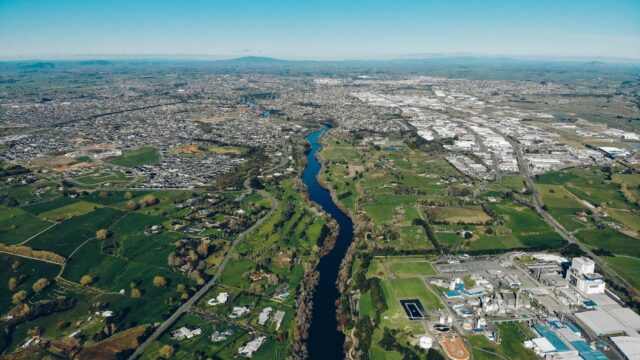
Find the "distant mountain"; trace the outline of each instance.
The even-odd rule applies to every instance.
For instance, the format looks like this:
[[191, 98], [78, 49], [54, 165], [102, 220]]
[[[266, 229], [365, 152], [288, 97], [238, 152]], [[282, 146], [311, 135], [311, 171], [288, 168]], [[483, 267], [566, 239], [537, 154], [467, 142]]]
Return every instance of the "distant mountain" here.
[[35, 70], [50, 69], [55, 68], [56, 64], [49, 62], [35, 62], [37, 63], [32, 63], [21, 65], [20, 68], [26, 70]]
[[86, 60], [84, 61], [80, 61], [79, 65], [99, 65], [104, 66], [113, 64], [112, 63], [112, 61], [102, 60]]
[[600, 69], [605, 68], [609, 66], [607, 63], [600, 61], [589, 61], [591, 62], [584, 63], [581, 67], [595, 69]]

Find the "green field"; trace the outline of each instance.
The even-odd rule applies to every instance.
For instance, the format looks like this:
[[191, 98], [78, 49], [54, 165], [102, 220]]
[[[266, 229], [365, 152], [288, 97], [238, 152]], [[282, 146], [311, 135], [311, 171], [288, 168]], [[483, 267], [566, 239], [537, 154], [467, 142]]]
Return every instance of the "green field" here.
[[[24, 290], [31, 294], [33, 293], [32, 286], [34, 282], [40, 278], [48, 278], [51, 282], [60, 270], [60, 266], [55, 264], [32, 260], [6, 254], [0, 252], [0, 292], [3, 296], [0, 296], [0, 314], [5, 314], [8, 310], [14, 306], [11, 302], [11, 295], [17, 291]], [[16, 288], [12, 290], [8, 289], [8, 282], [11, 277], [15, 277], [18, 281]], [[17, 269], [13, 270], [11, 264], [18, 263]]]
[[606, 228], [602, 229], [593, 229], [580, 231], [575, 235], [588, 246], [592, 248], [600, 248], [607, 249], [615, 254], [628, 255], [626, 256], [640, 257], [640, 240], [630, 237], [610, 228]]
[[632, 257], [624, 256], [617, 256], [613, 257], [602, 257], [614, 270], [626, 280], [630, 283], [637, 288], [640, 288], [640, 259]]
[[[524, 325], [512, 323], [502, 323], [497, 325], [500, 332], [500, 344], [493, 343], [483, 335], [468, 336], [467, 340], [471, 345], [474, 358], [479, 359], [493, 360], [497, 357], [493, 353], [499, 354], [509, 359], [526, 359], [535, 360], [540, 358], [534, 352], [524, 347], [523, 342], [525, 339], [518, 328]], [[483, 349], [492, 353], [490, 353], [480, 350]]]
[[110, 183], [125, 183], [133, 180], [135, 178], [126, 176], [123, 172], [115, 170], [106, 170], [100, 170], [84, 175], [76, 177], [72, 179], [81, 185], [88, 186], [93, 186], [101, 184]]
[[51, 211], [79, 202], [79, 200], [67, 197], [61, 196], [52, 200], [35, 204], [24, 206], [23, 210], [33, 215], [39, 215]]
[[20, 209], [17, 208], [0, 212], [0, 243], [7, 245], [11, 245], [19, 243], [35, 235], [53, 224], [53, 223], [45, 221], [27, 213]]
[[79, 201], [77, 202], [41, 213], [37, 216], [43, 219], [53, 221], [58, 221], [71, 218], [75, 216], [81, 215], [87, 213], [96, 209], [99, 206], [85, 201]]
[[506, 231], [495, 231], [493, 235], [482, 234], [479, 239], [471, 242], [470, 249], [475, 250], [538, 247], [545, 247], [550, 248], [559, 247], [564, 243], [564, 239], [539, 217], [534, 211], [527, 207], [513, 203], [503, 202], [489, 205], [497, 215], [502, 218], [505, 223]]
[[157, 149], [152, 147], [144, 147], [139, 149], [133, 150], [125, 150], [122, 157], [109, 160], [110, 163], [121, 166], [126, 167], [135, 167], [150, 164], [154, 164], [160, 161], [160, 156]]
[[117, 219], [124, 214], [123, 212], [110, 208], [100, 208], [92, 212], [66, 220], [29, 241], [26, 245], [35, 249], [47, 250], [64, 256], [68, 256], [84, 241], [95, 236], [97, 230], [107, 228]]
[[437, 272], [431, 263], [426, 261], [414, 262], [403, 261], [401, 262], [388, 262], [388, 266], [393, 274], [398, 277], [409, 277], [424, 276], [437, 275]]
[[445, 221], [451, 223], [481, 224], [491, 219], [483, 210], [481, 206], [450, 206], [446, 207], [430, 207], [425, 209], [427, 213], [434, 216], [437, 221]]

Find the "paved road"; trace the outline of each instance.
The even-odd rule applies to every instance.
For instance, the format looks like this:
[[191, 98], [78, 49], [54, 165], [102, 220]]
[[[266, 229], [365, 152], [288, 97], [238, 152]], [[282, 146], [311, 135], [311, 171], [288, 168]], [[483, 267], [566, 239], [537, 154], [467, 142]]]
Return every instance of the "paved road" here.
[[129, 360], [133, 360], [139, 358], [149, 346], [155, 341], [179, 319], [194, 304], [216, 284], [233, 254], [238, 243], [250, 233], [257, 228], [267, 219], [273, 214], [278, 206], [278, 201], [266, 192], [262, 193], [271, 200], [272, 208], [269, 213], [260, 219], [249, 228], [240, 234], [234, 241], [214, 276], [214, 277], [183, 304], [166, 320], [155, 330], [153, 334], [143, 342], [129, 358]]
[[554, 218], [545, 211], [543, 207], [544, 205], [540, 196], [531, 177], [527, 163], [524, 158], [521, 150], [516, 140], [510, 137], [496, 131], [510, 142], [515, 152], [520, 172], [524, 179], [527, 188], [531, 191], [534, 202], [534, 206], [536, 210], [543, 218], [551, 226], [568, 242], [578, 245], [587, 255], [593, 259], [603, 273], [609, 275], [611, 281], [622, 287], [631, 288], [633, 287], [616, 273], [606, 262], [602, 260], [576, 238], [572, 233], [568, 231]]

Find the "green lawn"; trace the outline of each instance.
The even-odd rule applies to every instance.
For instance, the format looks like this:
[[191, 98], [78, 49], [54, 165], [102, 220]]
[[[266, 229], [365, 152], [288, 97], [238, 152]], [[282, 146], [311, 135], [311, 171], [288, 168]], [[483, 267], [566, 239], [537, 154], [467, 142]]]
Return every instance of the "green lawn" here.
[[389, 262], [388, 265], [391, 271], [395, 276], [400, 277], [413, 277], [422, 276], [437, 275], [437, 272], [431, 263], [425, 261], [415, 262], [406, 262]]
[[61, 255], [66, 256], [70, 255], [76, 247], [86, 240], [95, 236], [96, 231], [100, 229], [107, 228], [117, 219], [124, 214], [123, 212], [110, 208], [100, 208], [92, 212], [66, 220], [29, 241], [26, 245], [36, 249], [48, 250]]
[[157, 149], [152, 147], [144, 147], [139, 149], [133, 150], [125, 150], [122, 157], [117, 158], [109, 160], [110, 163], [121, 166], [128, 167], [135, 167], [144, 165], [149, 164], [154, 164], [160, 161], [160, 156]]
[[52, 200], [26, 206], [22, 208], [27, 212], [33, 215], [38, 215], [60, 208], [79, 202], [79, 200], [67, 197], [62, 196]]
[[594, 248], [602, 248], [610, 251], [616, 254], [631, 256], [640, 258], [640, 240], [630, 237], [610, 228], [603, 229], [591, 229], [577, 232], [576, 236], [589, 247]]
[[631, 257], [623, 256], [618, 256], [614, 257], [603, 257], [610, 266], [621, 276], [630, 283], [637, 288], [640, 288], [640, 259]]
[[540, 358], [532, 351], [523, 346], [524, 337], [517, 328], [524, 325], [517, 325], [513, 323], [502, 323], [497, 325], [500, 332], [500, 344], [493, 343], [483, 335], [474, 335], [467, 338], [468, 342], [473, 346], [472, 351], [475, 359], [488, 360], [495, 360], [497, 356], [480, 350], [478, 348], [497, 353], [502, 355], [509, 359], [535, 360]]
[[15, 209], [7, 210], [0, 212], [0, 243], [7, 245], [17, 244], [42, 231], [53, 224], [38, 218], [23, 211], [22, 209], [17, 208]]
[[80, 201], [65, 206], [54, 209], [38, 214], [38, 218], [39, 217], [46, 220], [58, 221], [87, 213], [96, 209], [100, 205], [93, 204], [89, 202], [84, 201]]

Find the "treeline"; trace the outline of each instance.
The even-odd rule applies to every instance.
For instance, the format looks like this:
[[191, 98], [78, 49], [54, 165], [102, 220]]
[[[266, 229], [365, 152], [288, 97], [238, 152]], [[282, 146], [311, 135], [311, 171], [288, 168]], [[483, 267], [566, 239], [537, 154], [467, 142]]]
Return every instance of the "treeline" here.
[[421, 226], [424, 230], [429, 240], [437, 251], [442, 252], [442, 248], [438, 241], [436, 236], [433, 230], [428, 222], [422, 219], [418, 218], [417, 218], [412, 221], [412, 225], [417, 226]]
[[29, 304], [23, 303], [17, 305], [8, 313], [14, 317], [6, 321], [12, 325], [16, 325], [46, 315], [71, 308], [76, 304], [76, 300], [72, 298], [63, 297], [59, 297], [51, 300], [44, 300]]
[[308, 354], [307, 341], [309, 334], [309, 328], [311, 323], [313, 304], [313, 294], [319, 278], [319, 274], [315, 269], [311, 269], [306, 272], [300, 287], [298, 296], [296, 302], [296, 313], [294, 321], [293, 338], [289, 352], [289, 359], [298, 360], [308, 359]]
[[13, 254], [35, 259], [47, 261], [55, 263], [62, 265], [66, 262], [66, 258], [58, 254], [49, 251], [39, 250], [34, 250], [30, 247], [17, 245], [7, 246], [3, 244], [0, 244], [0, 251]]
[[368, 292], [371, 298], [374, 313], [373, 316], [366, 315], [358, 318], [355, 325], [355, 332], [358, 336], [358, 342], [355, 350], [356, 358], [365, 359], [369, 359], [369, 351], [371, 344], [373, 332], [380, 324], [380, 320], [382, 313], [389, 309], [381, 284], [381, 280], [376, 277], [366, 279], [366, 273], [372, 261], [372, 256], [368, 254], [361, 255], [361, 264], [353, 278], [355, 287], [360, 291], [361, 295]]

